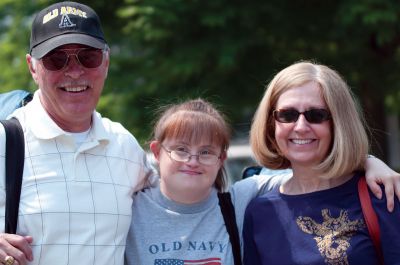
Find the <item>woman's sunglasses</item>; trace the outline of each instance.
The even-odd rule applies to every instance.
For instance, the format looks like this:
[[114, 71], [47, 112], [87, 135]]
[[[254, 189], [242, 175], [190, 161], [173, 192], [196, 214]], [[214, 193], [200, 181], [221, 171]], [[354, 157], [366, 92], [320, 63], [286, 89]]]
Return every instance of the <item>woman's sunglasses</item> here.
[[306, 111], [302, 112], [300, 112], [295, 109], [279, 109], [273, 111], [273, 115], [276, 121], [283, 123], [293, 123], [297, 121], [301, 113], [302, 114], [303, 114], [305, 118], [309, 123], [318, 124], [331, 119], [331, 116], [328, 110], [324, 109], [310, 109]]
[[83, 66], [87, 68], [96, 68], [100, 66], [103, 60], [103, 50], [94, 48], [81, 48], [79, 49], [56, 49], [50, 52], [43, 57], [42, 56], [42, 61], [45, 68], [50, 71], [59, 71], [63, 69], [68, 63], [70, 56], [75, 56], [78, 62]]

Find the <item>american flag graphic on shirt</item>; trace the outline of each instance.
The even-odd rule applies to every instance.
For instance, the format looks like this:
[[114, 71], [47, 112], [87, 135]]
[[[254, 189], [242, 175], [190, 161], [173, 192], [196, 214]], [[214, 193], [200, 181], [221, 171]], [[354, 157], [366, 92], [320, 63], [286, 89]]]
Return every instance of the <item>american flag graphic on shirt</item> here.
[[190, 260], [172, 259], [156, 259], [154, 265], [221, 265], [221, 259], [219, 258], [207, 258], [209, 259], [194, 260]]

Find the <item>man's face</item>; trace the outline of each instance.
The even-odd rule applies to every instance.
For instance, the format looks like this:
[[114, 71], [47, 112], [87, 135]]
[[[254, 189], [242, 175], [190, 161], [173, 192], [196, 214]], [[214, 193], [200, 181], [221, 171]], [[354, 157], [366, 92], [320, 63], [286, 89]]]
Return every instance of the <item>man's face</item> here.
[[56, 71], [47, 70], [43, 63], [43, 58], [37, 61], [36, 67], [32, 67], [32, 59], [30, 55], [27, 55], [27, 61], [33, 78], [37, 84], [40, 90], [40, 100], [43, 106], [52, 119], [65, 131], [74, 132], [84, 131], [90, 128], [91, 120], [91, 115], [95, 109], [103, 88], [104, 82], [107, 76], [109, 61], [108, 54], [103, 53], [103, 59], [99, 67], [93, 68], [87, 68], [79, 63], [75, 55], [80, 48], [88, 48], [84, 45], [72, 44], [68, 44], [55, 49], [66, 50], [69, 55], [67, 64], [63, 69]]

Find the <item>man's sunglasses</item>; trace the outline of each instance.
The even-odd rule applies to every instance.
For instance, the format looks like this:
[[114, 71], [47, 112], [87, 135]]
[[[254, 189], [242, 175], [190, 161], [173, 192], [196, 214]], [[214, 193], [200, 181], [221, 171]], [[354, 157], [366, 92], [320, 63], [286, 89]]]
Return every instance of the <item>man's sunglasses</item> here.
[[305, 118], [309, 123], [318, 124], [331, 119], [331, 116], [328, 110], [324, 109], [310, 109], [306, 111], [302, 112], [300, 112], [295, 109], [278, 109], [273, 111], [273, 115], [276, 121], [283, 123], [293, 123], [297, 121], [301, 113], [302, 114], [303, 114]]
[[42, 59], [43, 64], [46, 69], [52, 71], [60, 71], [68, 64], [70, 56], [74, 56], [81, 65], [87, 68], [96, 68], [100, 66], [103, 60], [103, 54], [104, 50], [93, 48], [82, 48], [78, 49], [56, 49], [52, 51], [45, 55]]

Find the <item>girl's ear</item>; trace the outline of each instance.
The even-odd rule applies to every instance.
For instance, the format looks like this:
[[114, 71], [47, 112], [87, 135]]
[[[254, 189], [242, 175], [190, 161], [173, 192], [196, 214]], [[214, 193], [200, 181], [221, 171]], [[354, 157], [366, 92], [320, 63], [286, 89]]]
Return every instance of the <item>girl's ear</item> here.
[[227, 151], [223, 151], [220, 156], [221, 165], [227, 158]]
[[158, 162], [159, 162], [160, 146], [160, 145], [159, 141], [151, 141], [150, 145], [150, 149], [152, 152], [154, 156], [157, 161]]

